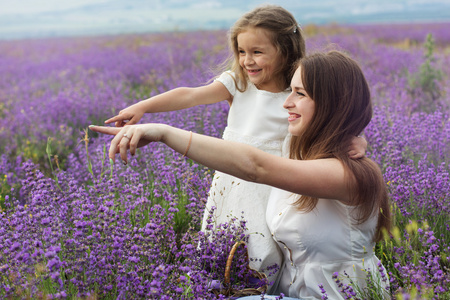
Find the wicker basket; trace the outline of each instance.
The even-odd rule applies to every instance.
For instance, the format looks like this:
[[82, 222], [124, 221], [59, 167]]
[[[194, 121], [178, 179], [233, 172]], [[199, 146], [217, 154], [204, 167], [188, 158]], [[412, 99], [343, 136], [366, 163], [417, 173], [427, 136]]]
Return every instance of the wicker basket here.
[[[246, 288], [238, 290], [231, 287], [230, 283], [231, 269], [232, 262], [236, 251], [240, 246], [245, 247], [245, 241], [240, 241], [235, 243], [230, 251], [229, 255], [227, 259], [224, 277], [224, 287], [220, 290], [212, 290], [215, 295], [217, 296], [221, 294], [227, 297], [235, 298], [253, 295], [260, 295], [266, 291], [268, 286], [267, 283], [259, 288]], [[251, 276], [259, 280], [267, 279], [267, 277], [264, 273], [250, 268], [249, 263], [248, 253], [246, 250], [245, 255], [247, 263], [247, 272], [251, 273]]]

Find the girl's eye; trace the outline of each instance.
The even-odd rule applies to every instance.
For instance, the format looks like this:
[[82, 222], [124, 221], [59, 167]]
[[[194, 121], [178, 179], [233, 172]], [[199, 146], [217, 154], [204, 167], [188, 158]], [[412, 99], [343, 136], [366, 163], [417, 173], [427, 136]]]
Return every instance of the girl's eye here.
[[297, 92], [297, 95], [303, 97], [305, 97], [305, 94], [301, 92]]
[[237, 51], [241, 54], [245, 54], [245, 51], [241, 50]]
[[263, 52], [259, 51], [254, 51], [255, 54], [261, 54]]

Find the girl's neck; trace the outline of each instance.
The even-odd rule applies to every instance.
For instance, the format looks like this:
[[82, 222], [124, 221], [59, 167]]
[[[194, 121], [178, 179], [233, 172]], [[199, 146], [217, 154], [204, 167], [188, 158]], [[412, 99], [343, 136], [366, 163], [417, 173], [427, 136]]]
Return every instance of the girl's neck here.
[[283, 89], [283, 85], [281, 83], [274, 80], [270, 82], [261, 86], [259, 85], [255, 85], [255, 86], [258, 90], [262, 90], [273, 93], [278, 93], [283, 91], [288, 87], [284, 88]]

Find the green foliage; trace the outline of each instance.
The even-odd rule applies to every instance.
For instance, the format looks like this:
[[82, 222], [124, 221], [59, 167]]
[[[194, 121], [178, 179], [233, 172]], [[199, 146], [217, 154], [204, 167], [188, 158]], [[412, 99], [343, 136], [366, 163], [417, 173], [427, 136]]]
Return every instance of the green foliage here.
[[436, 110], [437, 106], [437, 100], [441, 97], [441, 93], [438, 82], [442, 80], [443, 75], [441, 70], [437, 68], [434, 64], [436, 60], [434, 56], [435, 43], [431, 34], [428, 34], [425, 41], [424, 46], [425, 50], [424, 57], [425, 60], [416, 73], [410, 75], [409, 78], [410, 93], [420, 102], [420, 110], [426, 111], [428, 112]]
[[0, 174], [0, 213], [6, 210], [5, 201], [6, 198], [10, 196], [11, 187], [9, 185], [7, 179], [7, 175], [4, 175]]
[[[53, 169], [52, 161], [57, 165], [57, 168], [63, 170], [68, 156], [73, 152], [73, 148], [78, 141], [80, 135], [78, 130], [74, 130], [74, 127], [67, 125], [60, 125], [58, 129], [55, 133], [43, 132], [44, 135], [48, 137], [47, 140], [38, 138], [33, 136], [26, 138], [22, 136], [18, 135], [15, 138], [15, 142], [17, 146], [16, 150], [9, 153], [10, 157], [22, 156], [26, 160], [30, 160], [34, 163], [39, 165], [39, 169], [47, 176], [52, 176]], [[51, 150], [52, 159], [49, 159], [48, 150]], [[49, 143], [51, 144], [49, 149]], [[1, 152], [4, 149], [0, 149]]]
[[[395, 290], [391, 288], [391, 293], [398, 299], [448, 299], [449, 293], [442, 294], [443, 297], [433, 298], [438, 295], [433, 286], [421, 286], [416, 283], [414, 274], [417, 270], [410, 269], [411, 277], [405, 276], [399, 269], [403, 267], [410, 268], [414, 265], [418, 267], [424, 264], [424, 257], [430, 258], [433, 255], [440, 258], [439, 263], [444, 270], [450, 267], [449, 262], [445, 261], [448, 254], [444, 253], [444, 249], [432, 250], [433, 246], [432, 240], [425, 241], [431, 236], [443, 236], [434, 231], [444, 227], [441, 220], [430, 225], [428, 222], [418, 222], [413, 219], [409, 219], [404, 216], [396, 206], [393, 206], [393, 212], [395, 223], [390, 236], [385, 230], [384, 240], [376, 244], [375, 252], [382, 262], [386, 270], [389, 275], [391, 283], [398, 287]], [[425, 272], [432, 272], [426, 268], [421, 268], [421, 276], [425, 276]], [[427, 275], [432, 279], [433, 273]], [[375, 299], [370, 297], [367, 299]]]
[[56, 155], [52, 158], [52, 148], [51, 146], [52, 140], [49, 136], [47, 143], [46, 149], [47, 157], [49, 162], [52, 175], [58, 188], [61, 190], [59, 183], [58, 178], [56, 175], [56, 170], [54, 169], [52, 160], [53, 160], [54, 160], [57, 167], [59, 170], [58, 156]]

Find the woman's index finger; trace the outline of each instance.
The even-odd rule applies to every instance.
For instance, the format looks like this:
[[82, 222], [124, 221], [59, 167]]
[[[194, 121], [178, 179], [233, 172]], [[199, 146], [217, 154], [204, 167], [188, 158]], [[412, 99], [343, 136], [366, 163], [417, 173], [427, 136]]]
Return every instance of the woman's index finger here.
[[115, 135], [120, 132], [120, 131], [122, 128], [113, 127], [99, 126], [94, 125], [91, 125], [90, 124], [89, 129], [95, 132], [97, 132], [110, 135]]

